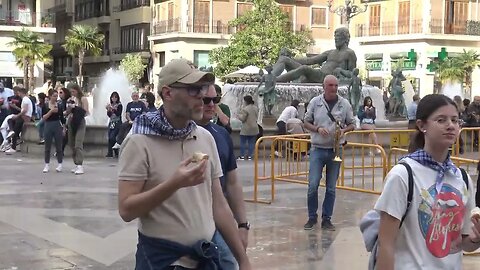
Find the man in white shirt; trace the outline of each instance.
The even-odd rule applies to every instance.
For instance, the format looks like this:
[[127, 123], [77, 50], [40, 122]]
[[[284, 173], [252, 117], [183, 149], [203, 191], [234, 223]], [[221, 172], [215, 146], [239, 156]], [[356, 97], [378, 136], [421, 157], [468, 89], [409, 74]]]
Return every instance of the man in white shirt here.
[[[300, 103], [298, 100], [294, 99], [291, 103], [291, 105], [285, 108], [280, 115], [276, 122], [277, 128], [277, 135], [286, 135], [287, 131], [286, 124], [289, 119], [296, 118], [298, 117], [298, 107]], [[277, 145], [276, 148], [275, 155], [281, 157], [282, 155], [277, 150]]]
[[[5, 119], [8, 115], [9, 113], [9, 109], [8, 98], [14, 95], [13, 90], [8, 88], [5, 88], [2, 82], [0, 82], [0, 124], [2, 124]], [[0, 144], [4, 139], [3, 135], [0, 139]]]
[[21, 106], [21, 111], [17, 114], [12, 117], [8, 122], [10, 129], [10, 131], [7, 136], [7, 140], [11, 138], [11, 148], [4, 153], [8, 154], [6, 155], [15, 153], [16, 149], [17, 141], [21, 132], [23, 128], [23, 123], [30, 121], [33, 113], [33, 104], [29, 98], [27, 94], [28, 92], [25, 88], [21, 87], [22, 88], [16, 89], [20, 98], [22, 99]]
[[413, 97], [413, 101], [409, 106], [407, 110], [407, 116], [409, 121], [408, 124], [408, 128], [411, 129], [415, 129], [416, 127], [416, 113], [418, 104], [420, 100], [420, 99], [419, 95], [415, 94]]

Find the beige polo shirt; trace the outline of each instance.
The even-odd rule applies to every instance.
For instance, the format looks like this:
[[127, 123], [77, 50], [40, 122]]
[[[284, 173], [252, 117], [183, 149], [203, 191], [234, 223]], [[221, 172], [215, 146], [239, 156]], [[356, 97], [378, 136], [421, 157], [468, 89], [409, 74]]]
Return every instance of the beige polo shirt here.
[[[192, 156], [194, 152], [201, 152], [209, 155], [208, 165], [205, 174], [205, 182], [197, 186], [182, 188], [178, 190], [170, 197], [154, 209], [146, 216], [139, 218], [139, 231], [145, 235], [152, 237], [165, 239], [189, 246], [194, 245], [197, 241], [202, 239], [211, 240], [215, 231], [215, 226], [213, 216], [212, 185], [212, 179], [218, 179], [222, 174], [221, 166], [214, 139], [208, 131], [199, 126], [184, 140], [169, 140], [159, 136], [135, 134], [130, 136], [124, 141], [119, 161], [119, 180], [134, 181], [146, 181], [143, 191], [149, 190], [171, 177], [179, 166], [180, 162]], [[186, 267], [192, 264], [187, 262], [183, 264], [181, 259], [178, 263]]]

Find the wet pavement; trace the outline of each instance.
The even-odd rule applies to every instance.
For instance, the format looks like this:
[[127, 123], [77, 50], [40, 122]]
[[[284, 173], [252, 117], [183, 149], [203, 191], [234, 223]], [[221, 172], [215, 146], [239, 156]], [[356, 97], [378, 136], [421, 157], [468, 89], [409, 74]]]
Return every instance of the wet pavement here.
[[[0, 257], [0, 269], [18, 270], [87, 269], [133, 269], [136, 240], [136, 222], [124, 223], [117, 214], [117, 197], [116, 160], [86, 160], [85, 165], [86, 174], [79, 176], [72, 175], [69, 171], [73, 165], [70, 159], [65, 160], [63, 173], [42, 174], [43, 164], [41, 157], [24, 157], [20, 152], [13, 156], [0, 156]], [[365, 212], [372, 208], [377, 196], [358, 192], [338, 190], [333, 221], [337, 228], [336, 232], [325, 232], [319, 229], [304, 232], [303, 225], [306, 221], [306, 185], [283, 183], [276, 186], [276, 200], [271, 204], [259, 204], [247, 203], [247, 216], [252, 225], [250, 233], [248, 253], [255, 269], [366, 269], [368, 255], [365, 251], [357, 225], [359, 220]], [[239, 161], [239, 174], [243, 184], [246, 198], [253, 198], [253, 161]], [[479, 269], [480, 261], [480, 257], [464, 257], [464, 269], [468, 270]], [[260, 197], [269, 197], [269, 185], [261, 185], [260, 190]], [[320, 199], [323, 198], [324, 189], [320, 188]]]

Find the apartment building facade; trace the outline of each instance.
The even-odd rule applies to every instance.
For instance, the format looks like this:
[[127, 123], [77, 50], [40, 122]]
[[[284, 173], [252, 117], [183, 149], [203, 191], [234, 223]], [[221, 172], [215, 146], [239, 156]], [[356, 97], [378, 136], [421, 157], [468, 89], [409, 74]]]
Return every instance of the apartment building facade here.
[[[23, 70], [16, 65], [17, 60], [12, 52], [14, 48], [7, 44], [13, 41], [15, 33], [25, 28], [39, 34], [42, 38], [47, 39], [55, 33], [54, 23], [55, 18], [52, 14], [45, 11], [45, 1], [37, 0], [10, 0], [1, 2], [0, 7], [0, 49], [0, 79], [6, 87], [11, 87], [17, 84], [23, 84]], [[34, 75], [36, 79], [36, 86], [43, 85], [45, 73], [51, 73], [46, 71], [44, 63], [36, 63], [34, 71]]]
[[[155, 0], [153, 4], [152, 27], [152, 33], [149, 39], [152, 43], [153, 65], [153, 74], [158, 74], [163, 66], [172, 59], [181, 57], [190, 59], [199, 67], [206, 67], [213, 66], [207, 55], [212, 49], [227, 45], [230, 37], [236, 30], [228, 26], [228, 22], [240, 16], [254, 7], [250, 1], [232, 0], [226, 0], [222, 1], [216, 0]], [[309, 49], [308, 53], [317, 53], [334, 48], [333, 35], [334, 29], [344, 23], [341, 18], [328, 12], [328, 0], [281, 0], [276, 2], [288, 16], [294, 30], [311, 29], [316, 45]], [[156, 82], [156, 76], [152, 79]]]
[[[99, 79], [104, 72], [110, 68], [118, 66], [127, 53], [140, 53], [145, 64], [148, 64], [150, 60], [150, 46], [147, 38], [150, 34], [151, 22], [151, 15], [150, 0], [56, 0], [58, 4], [51, 9], [58, 12], [57, 17], [63, 18], [62, 22], [57, 24], [58, 33], [55, 38], [54, 51], [54, 64], [55, 74], [59, 79], [74, 74], [78, 74], [78, 69], [77, 60], [66, 53], [62, 46], [64, 42], [67, 31], [72, 25], [79, 24], [96, 26], [105, 37], [102, 55], [98, 56], [89, 56], [85, 57], [84, 71], [84, 81], [90, 88], [99, 83]], [[147, 82], [149, 77], [146, 71], [142, 82]]]
[[[358, 65], [366, 71], [370, 83], [383, 88], [388, 83], [393, 65], [401, 59], [403, 72], [411, 81], [421, 96], [432, 93], [437, 85], [435, 73], [430, 67], [430, 63], [446, 52], [450, 56], [454, 56], [466, 50], [479, 50], [480, 46], [480, 5], [478, 0], [378, 0], [374, 1], [370, 0], [366, 12], [355, 17], [351, 23], [350, 28], [356, 45], [355, 50], [359, 59]], [[466, 96], [480, 95], [480, 71], [477, 67], [473, 74], [473, 86]], [[409, 51], [415, 55], [415, 60], [408, 59]]]

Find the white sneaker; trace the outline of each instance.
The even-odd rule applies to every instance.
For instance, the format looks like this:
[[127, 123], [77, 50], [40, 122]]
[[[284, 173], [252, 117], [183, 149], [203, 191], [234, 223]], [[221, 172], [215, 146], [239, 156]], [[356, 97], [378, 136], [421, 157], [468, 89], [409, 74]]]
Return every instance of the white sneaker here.
[[121, 145], [117, 143], [115, 143], [115, 145], [111, 148], [114, 149], [120, 149], [121, 147]]
[[77, 169], [77, 166], [75, 166], [75, 167], [71, 169], [71, 173], [75, 173]]
[[10, 139], [15, 133], [14, 131], [10, 131], [5, 139], [6, 140]]
[[45, 166], [43, 170], [43, 173], [48, 173], [49, 171], [49, 164], [45, 164]]
[[76, 171], [75, 169], [75, 174], [77, 175], [84, 174], [84, 171], [83, 166], [79, 165], [78, 164]]
[[61, 163], [57, 165], [59, 166], [56, 167], [56, 172], [62, 172], [63, 167]]
[[15, 149], [11, 148], [7, 150], [4, 152], [8, 155], [11, 155], [17, 152]]

